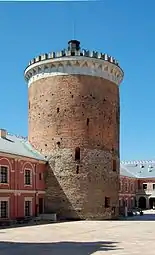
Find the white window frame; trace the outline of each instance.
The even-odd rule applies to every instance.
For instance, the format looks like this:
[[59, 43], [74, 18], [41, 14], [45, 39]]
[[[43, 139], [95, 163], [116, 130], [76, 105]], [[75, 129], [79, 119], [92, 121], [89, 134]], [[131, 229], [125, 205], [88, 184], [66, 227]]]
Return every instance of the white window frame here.
[[[0, 165], [0, 184], [3, 185], [9, 185], [9, 169], [8, 165]], [[7, 169], [7, 183], [2, 183], [1, 180], [1, 167], [6, 167]]]
[[[148, 183], [143, 183], [142, 186], [143, 190], [147, 190], [148, 190]], [[145, 189], [143, 187], [143, 185], [147, 185], [147, 188]]]
[[33, 198], [31, 197], [25, 197], [24, 200], [24, 216], [27, 217], [29, 217], [25, 215], [25, 202], [28, 201], [30, 202], [30, 216], [32, 216], [33, 200]]
[[[8, 219], [10, 216], [10, 202], [9, 204], [10, 200], [9, 197], [0, 197], [0, 219]], [[8, 202], [8, 214], [6, 218], [1, 218], [1, 202], [4, 201]]]
[[[25, 168], [24, 171], [24, 186], [26, 186], [30, 187], [31, 186], [32, 188], [32, 170], [28, 168]], [[26, 171], [30, 171], [30, 184], [26, 184], [25, 181], [25, 173]]]

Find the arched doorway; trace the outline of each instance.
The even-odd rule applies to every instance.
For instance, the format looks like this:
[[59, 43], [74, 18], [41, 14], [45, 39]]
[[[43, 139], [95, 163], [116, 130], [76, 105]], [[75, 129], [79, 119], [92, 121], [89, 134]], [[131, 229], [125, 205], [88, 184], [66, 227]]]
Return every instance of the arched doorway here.
[[150, 209], [154, 209], [152, 208], [155, 207], [155, 198], [153, 197], [154, 198], [150, 198], [149, 201]]
[[139, 208], [144, 209], [146, 209], [146, 198], [144, 197], [140, 197], [139, 200]]

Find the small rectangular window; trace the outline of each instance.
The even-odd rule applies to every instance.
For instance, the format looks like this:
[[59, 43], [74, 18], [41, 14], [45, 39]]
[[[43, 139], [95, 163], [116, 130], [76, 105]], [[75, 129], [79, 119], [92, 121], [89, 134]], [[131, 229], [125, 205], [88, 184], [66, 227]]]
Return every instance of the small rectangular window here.
[[128, 207], [128, 199], [125, 199], [125, 206]]
[[39, 180], [42, 180], [42, 175], [43, 174], [39, 173]]
[[25, 185], [31, 185], [31, 170], [25, 170]]
[[80, 149], [81, 148], [77, 147], [75, 149], [75, 160], [80, 160]]
[[119, 191], [123, 190], [122, 189], [122, 184], [123, 183], [119, 182]]
[[117, 164], [116, 160], [113, 160], [113, 171], [116, 171], [117, 169]]
[[31, 216], [31, 206], [32, 202], [30, 201], [25, 201], [25, 216]]
[[134, 208], [135, 204], [134, 198], [131, 198], [131, 208]]
[[1, 201], [0, 204], [0, 217], [3, 218], [8, 218], [8, 201]]
[[143, 190], [147, 190], [147, 184], [143, 184]]
[[79, 174], [79, 166], [77, 164], [76, 174]]
[[130, 188], [131, 192], [133, 192], [134, 191], [134, 187], [133, 183], [131, 183]]
[[155, 190], [155, 184], [153, 184], [153, 190]]
[[87, 118], [87, 127], [89, 124], [89, 118]]
[[110, 198], [109, 197], [105, 197], [105, 208], [109, 208], [110, 206]]
[[1, 166], [0, 171], [0, 182], [3, 183], [8, 183], [8, 168], [4, 166]]
[[128, 183], [126, 181], [125, 186], [125, 190], [127, 193], [128, 189]]

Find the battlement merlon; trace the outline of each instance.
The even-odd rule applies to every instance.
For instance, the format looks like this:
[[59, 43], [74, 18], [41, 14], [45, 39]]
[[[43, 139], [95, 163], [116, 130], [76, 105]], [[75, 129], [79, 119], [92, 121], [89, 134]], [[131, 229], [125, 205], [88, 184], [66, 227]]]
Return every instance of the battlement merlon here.
[[124, 75], [123, 71], [120, 67], [117, 61], [112, 57], [106, 54], [99, 53], [99, 52], [83, 50], [81, 51], [79, 46], [81, 42], [74, 40], [68, 42], [69, 45], [68, 50], [63, 50], [59, 52], [55, 52], [47, 53], [38, 56], [30, 61], [24, 73], [25, 79], [28, 82], [29, 86], [34, 80], [42, 78], [56, 75], [79, 74], [98, 76], [110, 80], [119, 85], [123, 79]]

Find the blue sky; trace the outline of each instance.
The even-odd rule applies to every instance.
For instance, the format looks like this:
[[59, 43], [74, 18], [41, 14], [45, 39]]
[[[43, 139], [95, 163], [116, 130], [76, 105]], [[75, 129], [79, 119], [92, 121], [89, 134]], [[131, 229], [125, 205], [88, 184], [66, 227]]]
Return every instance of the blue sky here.
[[155, 158], [155, 66], [155, 0], [146, 1], [142, 0], [121, 0], [117, 1], [113, 0], [104, 0], [106, 1], [68, 2], [24, 2], [0, 3], [0, 46], [0, 89], [0, 127], [6, 129], [10, 132], [27, 136], [27, 86], [24, 80], [23, 73], [26, 66], [30, 59], [41, 53], [60, 50], [66, 46], [69, 39], [73, 39], [73, 22], [75, 19], [75, 37], [81, 41], [81, 46], [90, 50], [95, 50], [107, 53], [118, 59], [125, 73], [124, 81], [120, 87], [121, 107], [121, 160], [144, 159], [151, 159]]

